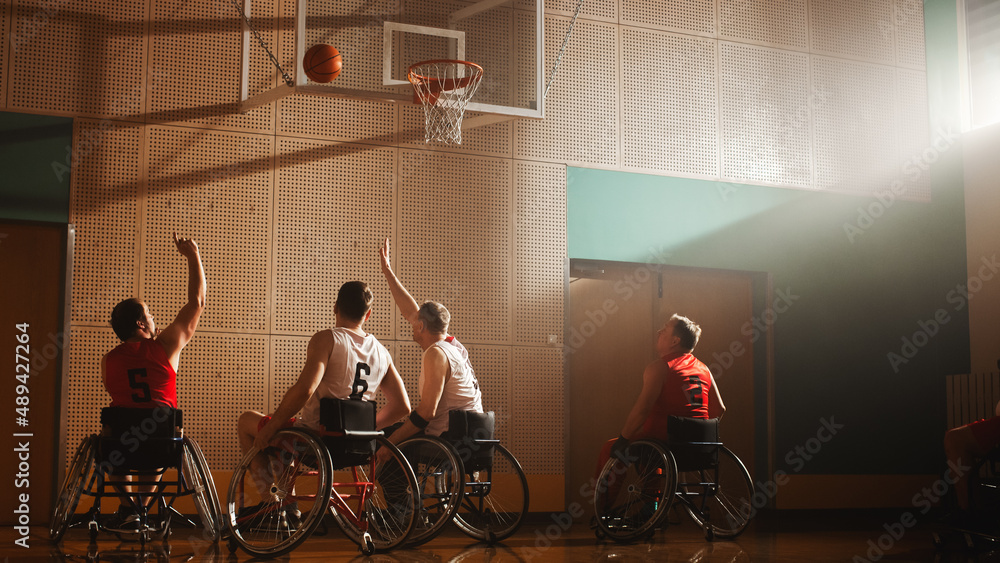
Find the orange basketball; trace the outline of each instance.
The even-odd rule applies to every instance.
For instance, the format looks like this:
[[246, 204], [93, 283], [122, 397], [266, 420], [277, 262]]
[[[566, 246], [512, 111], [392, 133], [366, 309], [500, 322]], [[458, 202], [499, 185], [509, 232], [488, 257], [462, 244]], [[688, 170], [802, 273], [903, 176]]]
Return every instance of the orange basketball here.
[[317, 44], [308, 49], [303, 59], [303, 67], [308, 78], [315, 82], [322, 83], [327, 83], [338, 77], [342, 67], [342, 58], [338, 50], [330, 45], [322, 44]]

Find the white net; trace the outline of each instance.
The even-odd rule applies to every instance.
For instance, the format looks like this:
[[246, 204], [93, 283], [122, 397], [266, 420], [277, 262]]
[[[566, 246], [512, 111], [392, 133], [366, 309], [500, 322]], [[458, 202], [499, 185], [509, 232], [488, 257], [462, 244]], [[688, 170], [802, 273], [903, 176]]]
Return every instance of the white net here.
[[450, 60], [434, 60], [414, 64], [409, 69], [408, 78], [414, 89], [416, 99], [423, 105], [425, 117], [425, 142], [437, 141], [445, 143], [462, 144], [461, 127], [466, 107], [478, 88], [483, 74], [483, 69], [478, 65], [464, 61]]

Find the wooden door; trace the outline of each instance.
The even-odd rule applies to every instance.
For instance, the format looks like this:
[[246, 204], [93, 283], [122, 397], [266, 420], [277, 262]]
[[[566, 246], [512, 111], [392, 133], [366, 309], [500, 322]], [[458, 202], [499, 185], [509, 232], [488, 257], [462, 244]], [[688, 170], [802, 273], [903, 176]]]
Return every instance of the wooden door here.
[[656, 357], [655, 333], [673, 313], [685, 315], [701, 325], [704, 333], [694, 354], [712, 368], [727, 408], [721, 430], [724, 441], [749, 467], [753, 467], [753, 361], [751, 333], [744, 328], [752, 316], [752, 287], [750, 274], [725, 271], [662, 267], [642, 264], [574, 261], [570, 275], [569, 323], [564, 341], [568, 347], [569, 418], [570, 438], [567, 473], [567, 503], [577, 502], [591, 513], [592, 485], [598, 453], [604, 441], [617, 437], [640, 391], [644, 367]]

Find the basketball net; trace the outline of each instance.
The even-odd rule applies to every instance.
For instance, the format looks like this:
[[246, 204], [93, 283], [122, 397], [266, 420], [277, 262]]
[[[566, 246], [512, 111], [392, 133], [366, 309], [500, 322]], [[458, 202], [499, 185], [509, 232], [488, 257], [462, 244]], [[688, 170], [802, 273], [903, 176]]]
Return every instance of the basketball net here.
[[471, 62], [455, 60], [432, 60], [416, 63], [409, 68], [408, 78], [414, 89], [414, 103], [421, 103], [424, 109], [425, 121], [425, 142], [436, 141], [447, 143], [462, 144], [461, 125], [467, 105], [477, 90], [483, 75], [483, 68]]

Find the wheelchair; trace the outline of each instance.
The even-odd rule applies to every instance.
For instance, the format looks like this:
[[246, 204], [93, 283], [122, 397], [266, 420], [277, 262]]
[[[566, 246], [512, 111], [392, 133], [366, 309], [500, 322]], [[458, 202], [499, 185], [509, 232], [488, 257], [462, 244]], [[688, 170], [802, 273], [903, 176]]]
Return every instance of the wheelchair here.
[[[347, 536], [367, 555], [392, 549], [404, 543], [413, 529], [420, 498], [412, 469], [402, 454], [375, 427], [375, 403], [356, 399], [320, 399], [320, 433], [296, 426], [278, 431], [268, 448], [250, 450], [234, 472], [228, 490], [226, 507], [229, 548], [232, 553], [238, 548], [255, 557], [278, 557], [293, 550], [314, 532], [328, 512]], [[389, 461], [375, 466], [374, 457], [377, 448], [386, 448], [391, 456]]]
[[1000, 447], [996, 447], [973, 461], [968, 477], [968, 489], [969, 511], [976, 525], [965, 525], [943, 524], [932, 531], [932, 540], [936, 548], [944, 548], [952, 536], [960, 536], [966, 550], [977, 550], [983, 547], [994, 550], [1000, 540]]
[[420, 497], [419, 516], [408, 546], [414, 547], [427, 542], [440, 534], [448, 522], [453, 521], [462, 532], [474, 539], [492, 544], [507, 538], [516, 532], [528, 511], [529, 495], [526, 477], [520, 465], [511, 453], [494, 439], [495, 417], [494, 412], [482, 413], [455, 410], [449, 412], [449, 431], [440, 437], [423, 435], [413, 437], [400, 444], [400, 449], [415, 471]]
[[[86, 523], [92, 543], [96, 542], [100, 530], [109, 530], [121, 539], [137, 539], [143, 547], [153, 538], [168, 538], [174, 517], [193, 526], [199, 526], [173, 507], [177, 498], [189, 496], [193, 499], [205, 540], [211, 543], [218, 541], [221, 530], [221, 509], [212, 476], [201, 449], [193, 439], [182, 437], [182, 411], [166, 407], [148, 409], [108, 407], [101, 410], [102, 434], [85, 437], [78, 446], [64, 480], [49, 526], [49, 536], [55, 542], [60, 541], [69, 527]], [[110, 529], [106, 526], [109, 515], [101, 515], [101, 501], [107, 497], [117, 498], [126, 506], [130, 506], [139, 518], [134, 530]], [[93, 504], [81, 518], [75, 514], [82, 495], [94, 497]], [[129, 491], [125, 488], [152, 487], [150, 492]], [[168, 479], [168, 469], [175, 469], [176, 478]], [[111, 475], [131, 480], [111, 481]]]
[[753, 513], [752, 503], [754, 486], [750, 476], [740, 459], [718, 440], [718, 419], [669, 418], [667, 443], [651, 440], [638, 440], [630, 444], [625, 453], [624, 459], [613, 457], [604, 466], [597, 480], [594, 501], [598, 538], [609, 537], [622, 543], [652, 536], [656, 529], [666, 523], [666, 515], [672, 505], [682, 507], [691, 519], [702, 528], [707, 540], [735, 538], [745, 530]]

